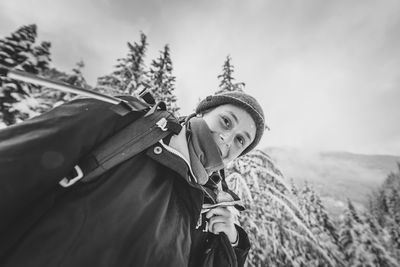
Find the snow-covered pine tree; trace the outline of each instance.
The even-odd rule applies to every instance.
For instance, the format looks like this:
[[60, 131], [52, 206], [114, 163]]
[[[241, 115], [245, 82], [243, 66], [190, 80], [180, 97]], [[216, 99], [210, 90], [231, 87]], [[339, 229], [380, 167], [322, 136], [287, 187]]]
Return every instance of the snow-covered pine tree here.
[[[35, 96], [41, 99], [43, 99], [42, 100], [44, 104], [42, 109], [41, 112], [42, 113], [54, 107], [64, 103], [70, 99], [71, 99], [71, 94], [49, 88], [45, 88], [45, 87], [41, 89], [41, 91]], [[43, 73], [43, 77], [45, 77], [51, 80], [57, 81], [66, 82], [69, 76], [70, 75], [66, 73], [55, 68], [50, 68]]]
[[144, 61], [146, 49], [148, 44], [146, 34], [141, 33], [139, 43], [133, 42], [135, 44], [127, 43], [129, 50], [128, 55], [124, 58], [117, 59], [118, 64], [115, 66], [115, 70], [110, 74], [98, 78], [96, 89], [102, 92], [114, 94], [127, 94], [132, 95], [134, 91], [146, 86], [147, 74]]
[[[51, 57], [50, 49], [51, 47], [51, 43], [45, 41], [40, 43], [40, 45], [34, 47], [33, 50], [33, 55], [35, 59], [35, 65], [36, 67], [32, 70], [34, 74], [38, 74], [42, 75], [48, 71], [50, 67]], [[46, 107], [45, 103], [42, 103], [39, 98], [42, 93], [42, 87], [35, 85], [30, 84], [30, 92], [32, 97], [40, 102], [40, 104], [35, 111], [41, 113], [41, 110]]]
[[391, 254], [385, 242], [380, 235], [381, 231], [377, 229], [377, 224], [374, 224], [371, 229], [371, 221], [365, 219], [365, 216], [358, 212], [349, 199], [347, 208], [343, 216], [340, 226], [339, 239], [341, 247], [347, 266], [396, 267], [400, 264]]
[[[380, 228], [376, 228], [370, 229], [372, 224], [375, 228], [377, 224], [373, 225], [373, 222], [368, 222], [365, 218], [361, 226], [361, 230], [360, 241], [365, 248], [369, 254], [367, 254], [369, 259], [373, 263], [369, 266], [385, 267], [384, 266], [392, 267], [396, 267], [400, 266], [400, 262], [396, 260], [391, 251], [392, 251], [391, 247], [387, 244], [383, 237], [384, 232]], [[388, 235], [385, 233], [386, 237]]]
[[[49, 58], [37, 56], [41, 55], [40, 47], [35, 48], [34, 45], [37, 34], [37, 26], [33, 24], [27, 26], [23, 26], [9, 36], [0, 41], [0, 63], [8, 67], [18, 69], [35, 74], [39, 74], [46, 65], [45, 61], [50, 59]], [[35, 86], [5, 78], [0, 78], [0, 120], [5, 125], [10, 125], [38, 114], [37, 110], [41, 108], [41, 103], [30, 95], [38, 89]], [[49, 48], [50, 44], [44, 44], [44, 49]]]
[[49, 70], [50, 66], [49, 66], [51, 61], [50, 52], [51, 44], [52, 43], [44, 41], [46, 42], [42, 42], [39, 46], [34, 47], [33, 52], [34, 55], [36, 59], [36, 66], [38, 70], [40, 73], [44, 73], [45, 71]]
[[370, 196], [369, 203], [369, 211], [371, 215], [379, 224], [383, 228], [389, 233], [390, 237], [391, 245], [391, 249], [397, 260], [400, 262], [400, 192], [400, 163], [398, 163], [398, 173], [390, 173], [385, 180], [380, 188], [379, 188]]
[[319, 240], [317, 235], [313, 233], [295, 198], [291, 194], [292, 190], [280, 171], [276, 167], [268, 155], [258, 149], [246, 155], [239, 158], [227, 167], [226, 171], [227, 175], [226, 180], [230, 188], [239, 195], [244, 202], [246, 209], [240, 216], [240, 222], [247, 232], [251, 241], [251, 248], [248, 261], [249, 266], [342, 266], [341, 260], [333, 253], [328, 251], [329, 247]]
[[338, 235], [336, 227], [333, 222], [325, 208], [319, 195], [307, 181], [297, 195], [299, 205], [300, 209], [304, 215], [307, 225], [318, 240], [318, 242], [327, 252], [330, 257], [332, 257], [337, 261], [343, 263], [342, 255], [340, 252], [340, 247]]
[[344, 255], [345, 259], [346, 262], [350, 262], [351, 260], [354, 256], [354, 245], [353, 245], [355, 241], [353, 230], [355, 226], [356, 223], [348, 207], [347, 208], [343, 215], [339, 229], [339, 239], [341, 247], [341, 249]]
[[[72, 73], [66, 73], [53, 68], [46, 70], [43, 74], [43, 76], [51, 80], [63, 82], [67, 84], [75, 86], [86, 89], [92, 89], [90, 85], [86, 81], [82, 72], [85, 65], [83, 60], [81, 60], [76, 63], [76, 66], [72, 69]], [[67, 93], [49, 88], [42, 88], [38, 94], [34, 97], [41, 99], [45, 105], [43, 105], [41, 112], [43, 112], [68, 101], [73, 98], [76, 94]]]
[[300, 208], [304, 214], [308, 224], [313, 228], [315, 233], [325, 235], [327, 236], [324, 238], [329, 238], [334, 244], [338, 245], [338, 236], [336, 228], [325, 207], [322, 202], [321, 198], [312, 186], [306, 181], [303, 187], [302, 187], [298, 197], [299, 197], [299, 202]]
[[81, 60], [77, 62], [75, 67], [72, 69], [72, 73], [65, 81], [65, 82], [74, 86], [81, 87], [79, 88], [89, 89], [91, 88], [89, 84], [87, 82], [82, 72], [85, 66], [85, 64], [83, 60], [81, 58]]
[[[339, 238], [337, 230], [335, 225], [333, 221], [322, 202], [320, 195], [315, 191], [313, 191], [313, 195], [312, 197], [315, 214], [314, 213], [315, 219], [315, 221], [322, 231], [326, 236], [334, 245], [339, 246]], [[334, 248], [337, 250], [338, 248], [339, 247]]]
[[235, 78], [233, 76], [234, 71], [234, 67], [231, 63], [231, 57], [228, 55], [225, 61], [223, 66], [223, 70], [221, 75], [218, 75], [218, 77], [221, 81], [219, 86], [219, 90], [215, 93], [217, 94], [229, 91], [243, 91], [245, 84], [244, 82], [234, 83]]
[[176, 103], [177, 99], [176, 95], [174, 94], [176, 77], [172, 75], [173, 66], [170, 54], [170, 49], [168, 45], [165, 45], [163, 51], [160, 51], [160, 56], [156, 59], [151, 62], [150, 70], [149, 75], [149, 80], [148, 84], [150, 85], [151, 91], [157, 102], [158, 101], [164, 101], [170, 111], [177, 115], [179, 108]]
[[1, 47], [0, 56], [0, 63], [8, 67], [13, 68], [20, 66], [25, 70], [31, 66], [25, 66], [30, 56], [32, 55], [33, 47], [37, 34], [37, 28], [35, 24], [23, 26], [18, 29], [8, 37], [0, 40], [0, 49]]

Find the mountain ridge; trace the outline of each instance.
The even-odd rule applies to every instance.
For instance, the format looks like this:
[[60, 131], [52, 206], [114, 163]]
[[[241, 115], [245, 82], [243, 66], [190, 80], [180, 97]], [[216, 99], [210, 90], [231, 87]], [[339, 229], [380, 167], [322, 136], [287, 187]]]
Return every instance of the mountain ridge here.
[[397, 171], [398, 169], [397, 165], [400, 161], [400, 156], [392, 155], [375, 155], [361, 154], [343, 151], [320, 151], [302, 150], [298, 148], [282, 147], [267, 147], [262, 150], [270, 156], [275, 163], [277, 167], [287, 179], [293, 180], [294, 184], [301, 187], [306, 182], [312, 185], [319, 194], [329, 212], [333, 215], [338, 215], [342, 212], [348, 198], [360, 209], [366, 208], [368, 204], [368, 196], [380, 186], [389, 173]]

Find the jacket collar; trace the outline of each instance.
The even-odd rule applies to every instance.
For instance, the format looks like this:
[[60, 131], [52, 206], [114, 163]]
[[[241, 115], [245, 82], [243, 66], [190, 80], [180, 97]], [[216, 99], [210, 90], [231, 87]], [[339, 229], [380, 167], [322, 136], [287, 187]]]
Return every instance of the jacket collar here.
[[176, 172], [190, 184], [197, 184], [197, 179], [194, 175], [191, 169], [190, 164], [178, 151], [160, 141], [147, 149], [146, 154], [147, 155], [157, 162], [171, 169]]

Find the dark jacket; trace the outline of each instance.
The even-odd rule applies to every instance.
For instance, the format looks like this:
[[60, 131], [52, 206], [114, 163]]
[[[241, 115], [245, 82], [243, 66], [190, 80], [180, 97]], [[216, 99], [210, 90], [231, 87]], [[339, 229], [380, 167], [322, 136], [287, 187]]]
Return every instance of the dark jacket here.
[[100, 143], [135, 119], [141, 114], [133, 114], [122, 117], [112, 111], [109, 104], [89, 99], [80, 99], [56, 108], [49, 112], [36, 118], [0, 131], [0, 211], [3, 218], [0, 223], [0, 266], [188, 266], [191, 247], [196, 226], [204, 196], [202, 187], [191, 180], [189, 167], [181, 157], [170, 151], [170, 147], [157, 144], [132, 158], [111, 169], [90, 183], [81, 183], [65, 189], [58, 185], [59, 180], [70, 172], [76, 162]]
[[[204, 212], [203, 213], [198, 224], [192, 234], [192, 242], [190, 264], [188, 265], [192, 267], [211, 266], [236, 266], [229, 261], [232, 257], [239, 267], [244, 265], [246, 259], [250, 248], [250, 242], [246, 233], [240, 226], [235, 225], [238, 232], [238, 244], [233, 249], [229, 246], [224, 246], [229, 243], [227, 236], [221, 234], [217, 236], [212, 233], [207, 231], [207, 219]], [[241, 200], [234, 192], [230, 191], [225, 181], [225, 176], [223, 172], [221, 176], [219, 173], [214, 173], [210, 178], [204, 187], [204, 191], [208, 191], [204, 195], [204, 203], [211, 204], [215, 203], [219, 189], [218, 188], [217, 183], [221, 183], [224, 191], [229, 193], [233, 198], [233, 200]], [[245, 208], [239, 205], [238, 209], [242, 210]], [[212, 264], [207, 264], [207, 261], [212, 261]], [[231, 257], [227, 256], [232, 253]], [[216, 247], [214, 243], [218, 245]]]

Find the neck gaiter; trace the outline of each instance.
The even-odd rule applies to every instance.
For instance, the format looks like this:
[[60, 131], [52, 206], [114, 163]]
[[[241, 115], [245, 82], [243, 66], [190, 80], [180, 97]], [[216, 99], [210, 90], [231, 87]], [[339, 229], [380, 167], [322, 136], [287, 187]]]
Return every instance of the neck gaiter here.
[[220, 170], [224, 167], [223, 162], [218, 149], [217, 145], [214, 140], [210, 130], [204, 119], [197, 117], [192, 117], [187, 121], [186, 126], [186, 134], [188, 145], [190, 160], [191, 167], [194, 173], [198, 180], [198, 183], [204, 185], [208, 180], [209, 176], [212, 172]]

